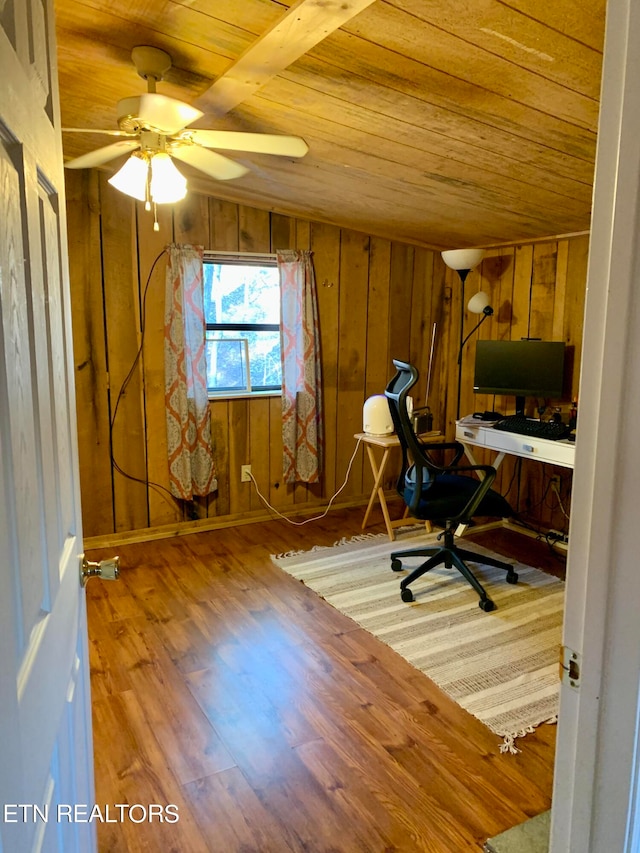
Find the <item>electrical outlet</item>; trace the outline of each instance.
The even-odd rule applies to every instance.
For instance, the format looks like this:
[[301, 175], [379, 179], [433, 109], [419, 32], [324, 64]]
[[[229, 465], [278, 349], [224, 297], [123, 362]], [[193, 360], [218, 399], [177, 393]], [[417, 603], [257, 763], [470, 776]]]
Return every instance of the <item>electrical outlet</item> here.
[[560, 489], [561, 481], [561, 480], [559, 475], [554, 475], [550, 477], [550, 482], [552, 487], [556, 489]]
[[251, 465], [241, 465], [241, 482], [251, 482]]

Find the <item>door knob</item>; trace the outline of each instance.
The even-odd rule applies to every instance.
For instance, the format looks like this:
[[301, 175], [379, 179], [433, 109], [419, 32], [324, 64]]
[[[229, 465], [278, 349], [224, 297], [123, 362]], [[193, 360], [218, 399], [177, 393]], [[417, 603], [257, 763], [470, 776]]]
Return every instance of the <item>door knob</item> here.
[[97, 562], [89, 561], [83, 554], [81, 572], [81, 585], [85, 586], [90, 577], [99, 577], [105, 580], [117, 580], [119, 576], [119, 564], [120, 560], [119, 556]]

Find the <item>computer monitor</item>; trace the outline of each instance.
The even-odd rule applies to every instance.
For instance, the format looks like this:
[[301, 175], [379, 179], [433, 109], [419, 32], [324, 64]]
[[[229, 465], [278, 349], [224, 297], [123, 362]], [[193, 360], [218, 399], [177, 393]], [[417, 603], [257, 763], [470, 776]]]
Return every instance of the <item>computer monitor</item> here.
[[525, 397], [561, 398], [563, 390], [565, 342], [529, 340], [509, 341], [479, 340], [476, 345], [476, 353], [474, 383], [474, 393], [511, 394], [516, 396], [516, 413], [524, 413]]

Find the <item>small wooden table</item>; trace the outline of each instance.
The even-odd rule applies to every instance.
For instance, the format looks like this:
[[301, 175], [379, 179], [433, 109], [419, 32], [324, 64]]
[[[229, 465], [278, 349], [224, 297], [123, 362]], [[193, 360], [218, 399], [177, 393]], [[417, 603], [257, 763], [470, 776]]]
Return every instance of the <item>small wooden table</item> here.
[[[388, 534], [391, 541], [395, 540], [395, 528], [407, 525], [408, 510], [406, 508], [402, 518], [393, 521], [390, 517], [382, 484], [386, 467], [393, 448], [401, 446], [397, 434], [385, 435], [375, 435], [364, 433], [357, 433], [353, 437], [362, 441], [365, 445], [374, 479], [374, 483], [362, 524], [362, 530], [366, 527], [373, 506], [377, 497], [380, 504]], [[442, 441], [444, 436], [439, 432], [431, 432], [420, 435], [420, 441], [427, 443], [436, 443]], [[383, 449], [382, 457], [378, 465], [374, 450], [377, 446]], [[425, 525], [427, 532], [431, 532], [431, 523], [426, 520]]]

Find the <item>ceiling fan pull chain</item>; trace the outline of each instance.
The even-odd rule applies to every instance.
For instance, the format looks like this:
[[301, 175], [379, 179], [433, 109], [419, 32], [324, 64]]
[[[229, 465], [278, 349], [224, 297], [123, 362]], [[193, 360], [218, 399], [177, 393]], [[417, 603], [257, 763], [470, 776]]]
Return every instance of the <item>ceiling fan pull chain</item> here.
[[149, 168], [147, 168], [145, 187], [145, 210], [150, 212], [151, 208], [151, 202], [150, 183], [151, 177]]

